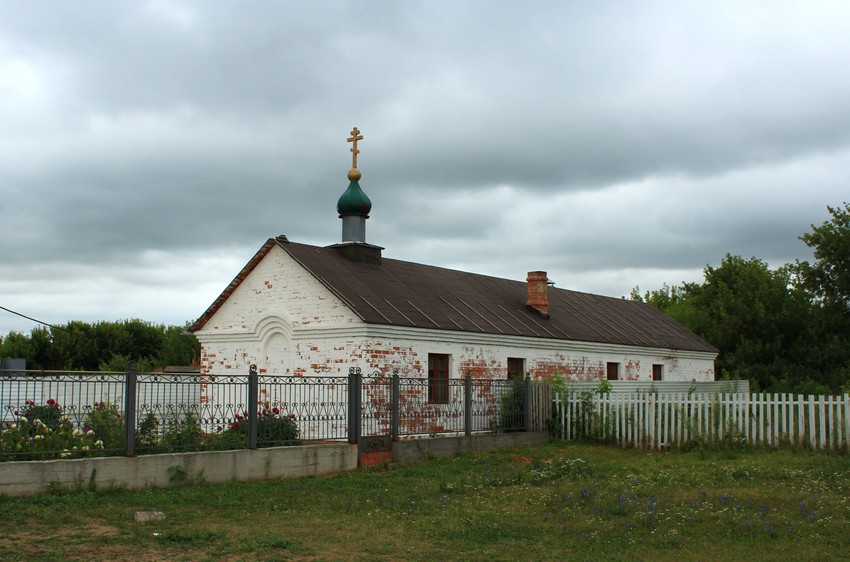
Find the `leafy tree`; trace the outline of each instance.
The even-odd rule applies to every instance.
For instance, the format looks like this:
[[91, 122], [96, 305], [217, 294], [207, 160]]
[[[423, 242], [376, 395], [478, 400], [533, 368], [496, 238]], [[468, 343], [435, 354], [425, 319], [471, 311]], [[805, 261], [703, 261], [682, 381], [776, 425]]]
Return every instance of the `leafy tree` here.
[[799, 276], [800, 285], [812, 295], [829, 310], [841, 316], [846, 320], [850, 312], [850, 204], [844, 202], [844, 208], [826, 207], [833, 218], [817, 226], [812, 225], [812, 231], [801, 236], [801, 240], [812, 248], [816, 262], [810, 265], [807, 261], [797, 262], [796, 272]]
[[790, 391], [806, 388], [828, 389], [821, 370], [812, 368], [812, 351], [817, 344], [816, 313], [805, 293], [791, 285], [792, 271], [787, 267], [771, 270], [765, 262], [756, 258], [747, 259], [727, 254], [719, 266], [704, 268], [704, 283], [685, 283], [678, 287], [663, 286], [661, 290], [648, 292], [640, 299], [658, 308], [718, 348], [720, 352], [716, 366], [717, 373], [723, 378], [749, 379], [754, 388]]
[[792, 268], [797, 286], [807, 293], [819, 313], [814, 328], [817, 344], [812, 347], [811, 361], [822, 374], [823, 381], [835, 390], [850, 387], [850, 204], [845, 203], [843, 208], [826, 207], [832, 218], [818, 226], [812, 225], [812, 231], [800, 237], [812, 249], [816, 261], [811, 264], [806, 261], [796, 263]]
[[770, 270], [766, 263], [755, 258], [745, 259], [727, 254], [718, 268], [705, 267], [705, 282], [701, 285], [691, 285], [687, 291], [691, 306], [701, 313], [695, 317], [701, 320], [692, 327], [721, 351], [717, 366], [720, 375], [749, 379], [756, 382], [760, 388], [767, 388], [793, 371], [793, 365], [799, 362], [799, 356], [808, 341], [806, 327], [810, 316], [805, 296], [789, 287], [790, 275], [786, 269]]
[[133, 360], [141, 372], [169, 365], [186, 365], [196, 361], [199, 354], [199, 344], [193, 336], [184, 335], [185, 327], [158, 325], [135, 319], [116, 322], [99, 322], [94, 324], [72, 321], [62, 326], [34, 328], [29, 335], [12, 332], [0, 341], [0, 357], [25, 357], [29, 368], [51, 370], [100, 370], [121, 371], [126, 369], [128, 361]]

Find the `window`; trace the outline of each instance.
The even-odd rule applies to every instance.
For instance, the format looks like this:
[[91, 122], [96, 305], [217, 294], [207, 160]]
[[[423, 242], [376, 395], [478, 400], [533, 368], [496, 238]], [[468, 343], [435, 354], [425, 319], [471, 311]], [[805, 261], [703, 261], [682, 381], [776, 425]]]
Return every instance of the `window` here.
[[612, 381], [620, 380], [619, 379], [620, 364], [613, 362], [607, 362], [607, 380]]
[[428, 399], [429, 403], [448, 403], [449, 355], [445, 354], [428, 354]]
[[516, 378], [524, 378], [525, 370], [525, 359], [521, 358], [517, 358], [509, 357], [507, 360], [507, 377], [510, 381]]
[[663, 365], [659, 364], [653, 364], [652, 369], [652, 373], [653, 381], [661, 381], [663, 376]]

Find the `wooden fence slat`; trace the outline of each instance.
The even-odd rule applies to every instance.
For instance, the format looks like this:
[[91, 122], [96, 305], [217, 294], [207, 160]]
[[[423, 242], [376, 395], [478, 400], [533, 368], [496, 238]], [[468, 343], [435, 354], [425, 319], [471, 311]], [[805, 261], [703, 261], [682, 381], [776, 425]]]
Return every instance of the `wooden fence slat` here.
[[844, 412], [844, 439], [843, 443], [846, 447], [850, 448], [850, 394], [843, 394]]
[[783, 393], [713, 394], [665, 392], [613, 393], [594, 397], [590, 400], [575, 393], [565, 396], [546, 394], [542, 385], [534, 395], [534, 409], [538, 413], [534, 421], [535, 429], [545, 428], [544, 412], [550, 412], [545, 404], [554, 404], [556, 420], [560, 421], [560, 437], [567, 440], [591, 437], [625, 446], [643, 447], [653, 449], [679, 447], [694, 439], [721, 440], [725, 438], [742, 438], [750, 445], [775, 447], [785, 445], [826, 449], [839, 449], [850, 446], [850, 395], [822, 396]]

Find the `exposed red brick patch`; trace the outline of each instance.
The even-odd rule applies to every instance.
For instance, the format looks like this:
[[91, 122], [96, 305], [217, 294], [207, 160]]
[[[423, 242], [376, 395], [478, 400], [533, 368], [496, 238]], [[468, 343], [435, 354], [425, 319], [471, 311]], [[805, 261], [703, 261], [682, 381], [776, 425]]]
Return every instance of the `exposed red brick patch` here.
[[369, 453], [361, 453], [358, 457], [358, 466], [374, 466], [391, 462], [392, 460], [392, 452], [371, 452]]

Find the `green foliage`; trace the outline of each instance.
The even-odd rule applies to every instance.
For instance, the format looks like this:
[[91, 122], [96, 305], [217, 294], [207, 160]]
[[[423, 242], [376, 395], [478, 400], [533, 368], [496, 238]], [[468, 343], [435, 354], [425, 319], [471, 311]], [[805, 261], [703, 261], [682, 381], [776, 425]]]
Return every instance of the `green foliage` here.
[[136, 446], [140, 449], [153, 449], [159, 444], [159, 420], [154, 412], [149, 411], [145, 414], [140, 423], [135, 435]]
[[296, 421], [295, 414], [283, 415], [274, 412], [273, 410], [264, 409], [258, 413], [258, 418], [257, 422], [258, 430], [258, 446], [268, 446], [293, 445], [298, 444], [299, 430]]
[[100, 322], [92, 324], [76, 321], [54, 328], [36, 327], [27, 335], [13, 332], [0, 340], [0, 357], [25, 357], [29, 368], [50, 370], [125, 371], [129, 360], [135, 361], [137, 370], [148, 371], [168, 365], [189, 365], [197, 362], [200, 346], [195, 337], [184, 334], [186, 327], [158, 325], [135, 319], [115, 322]]
[[525, 380], [521, 377], [516, 377], [509, 381], [510, 385], [509, 390], [500, 396], [499, 420], [498, 427], [501, 431], [509, 432], [524, 431], [523, 401], [525, 389]]
[[844, 202], [844, 208], [827, 207], [832, 218], [818, 226], [812, 225], [812, 231], [800, 237], [812, 249], [816, 260], [813, 265], [805, 261], [796, 263], [796, 271], [799, 275], [801, 285], [828, 309], [846, 319], [850, 314], [850, 204]]
[[63, 421], [63, 410], [56, 400], [52, 399], [48, 399], [45, 404], [38, 405], [33, 401], [27, 400], [20, 419], [33, 421], [38, 420], [50, 430], [55, 430], [60, 426]]
[[[295, 414], [282, 412], [278, 407], [268, 404], [261, 404], [258, 412], [257, 423], [257, 441], [258, 447], [264, 447], [298, 445], [300, 432]], [[219, 426], [210, 439], [211, 448], [227, 449], [247, 447], [249, 421], [247, 413], [236, 414], [227, 427]]]
[[85, 426], [93, 430], [100, 438], [103, 443], [103, 448], [106, 450], [121, 451], [124, 447], [124, 418], [115, 405], [104, 402], [99, 402], [95, 404], [87, 415], [85, 421]]
[[129, 368], [130, 363], [133, 362], [136, 372], [151, 372], [161, 366], [156, 360], [149, 358], [134, 360], [131, 356], [119, 354], [113, 354], [109, 359], [100, 363], [99, 370], [106, 372], [126, 372]]
[[726, 255], [717, 267], [705, 266], [703, 283], [687, 283], [674, 287], [665, 285], [659, 290], [642, 293], [635, 287], [630, 298], [655, 306], [718, 348], [720, 353], [716, 363], [718, 379], [749, 379], [752, 389], [781, 392], [839, 392], [843, 385], [850, 384], [850, 321], [846, 305], [850, 300], [850, 291], [845, 291], [850, 265], [850, 209], [829, 209], [834, 218], [801, 238], [814, 249], [818, 262], [813, 265], [804, 262], [772, 269], [761, 259]]
[[[592, 442], [602, 442], [610, 432], [611, 416], [604, 417], [600, 412], [597, 402], [597, 398], [608, 396], [613, 390], [613, 385], [607, 379], [600, 380], [595, 389], [581, 391], [571, 388], [569, 382], [555, 373], [552, 380], [553, 395], [565, 400], [572, 398], [578, 392], [578, 409], [571, 421], [570, 434], [583, 441]], [[550, 432], [553, 436], [560, 437], [563, 427], [557, 408], [553, 403], [552, 412], [552, 418], [549, 423]]]
[[100, 454], [104, 447], [104, 443], [93, 429], [88, 427], [78, 428], [64, 412], [62, 407], [54, 399], [50, 399], [44, 404], [37, 404], [28, 400], [23, 412], [15, 412], [16, 422], [4, 422], [0, 436], [0, 460], [6, 461], [16, 459], [37, 460], [57, 458], [73, 458], [95, 454]]
[[166, 422], [166, 427], [161, 439], [160, 443], [170, 451], [179, 452], [203, 450], [203, 445], [204, 433], [201, 427], [198, 417], [194, 414], [190, 412], [182, 416], [176, 413], [171, 415]]

